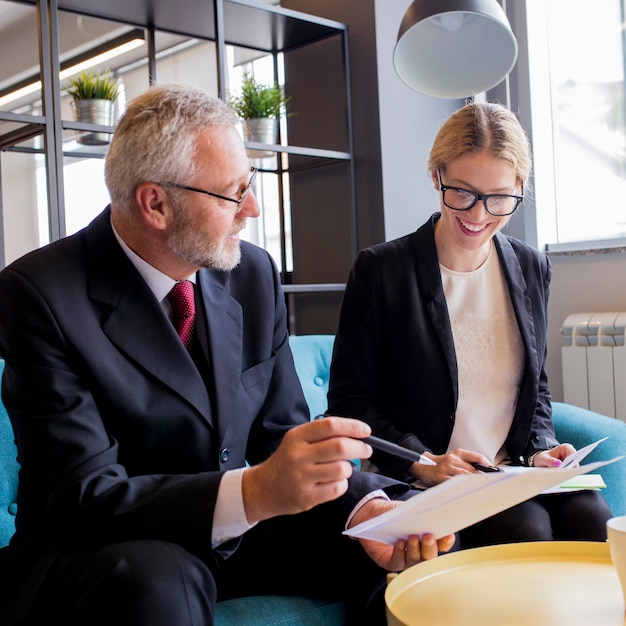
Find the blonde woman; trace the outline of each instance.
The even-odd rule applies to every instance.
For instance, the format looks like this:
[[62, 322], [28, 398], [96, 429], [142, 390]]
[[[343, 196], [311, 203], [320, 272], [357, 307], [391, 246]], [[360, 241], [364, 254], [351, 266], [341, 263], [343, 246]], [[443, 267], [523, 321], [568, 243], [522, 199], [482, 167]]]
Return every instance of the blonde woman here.
[[[548, 257], [525, 243], [500, 233], [514, 212], [521, 207], [531, 168], [531, 150], [527, 137], [514, 114], [501, 105], [472, 102], [454, 113], [444, 124], [435, 138], [427, 167], [439, 200], [439, 210], [415, 233], [362, 251], [354, 263], [345, 293], [336, 340], [329, 392], [329, 414], [357, 417], [371, 424], [373, 434], [425, 454], [437, 463], [431, 466], [404, 461], [375, 450], [371, 460], [382, 474], [432, 486], [458, 474], [477, 471], [475, 464], [491, 466], [499, 464], [557, 466], [575, 448], [556, 440], [551, 417], [550, 394], [545, 370], [547, 317], [551, 267]], [[612, 515], [607, 504], [597, 492], [583, 491], [572, 494], [539, 496], [459, 533], [462, 547], [518, 541], [565, 539], [605, 541], [605, 521]]]

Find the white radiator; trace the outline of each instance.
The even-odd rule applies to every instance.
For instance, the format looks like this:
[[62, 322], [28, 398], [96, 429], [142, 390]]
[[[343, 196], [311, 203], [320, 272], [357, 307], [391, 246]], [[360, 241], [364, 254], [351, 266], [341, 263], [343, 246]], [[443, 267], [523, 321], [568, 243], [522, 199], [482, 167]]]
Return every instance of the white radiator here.
[[571, 404], [626, 421], [626, 348], [624, 338], [626, 327], [626, 312], [606, 312], [604, 313], [576, 313], [567, 316], [561, 329], [563, 341], [562, 346], [562, 364], [564, 395], [564, 401]]

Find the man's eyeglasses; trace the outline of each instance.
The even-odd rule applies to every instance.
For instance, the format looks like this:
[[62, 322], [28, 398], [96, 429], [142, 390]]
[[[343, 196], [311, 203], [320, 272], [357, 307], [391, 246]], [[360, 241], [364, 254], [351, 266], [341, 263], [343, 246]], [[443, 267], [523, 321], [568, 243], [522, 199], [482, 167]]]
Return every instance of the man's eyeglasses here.
[[492, 194], [480, 194], [466, 189], [447, 186], [442, 183], [440, 170], [438, 168], [437, 172], [444, 205], [454, 210], [464, 211], [471, 209], [479, 200], [483, 201], [486, 211], [494, 216], [500, 217], [510, 215], [516, 210], [523, 200], [523, 182], [522, 184], [522, 195]]
[[248, 194], [252, 190], [258, 172], [257, 168], [251, 166], [251, 175], [248, 184], [238, 199], [232, 198], [208, 191], [182, 184], [168, 181], [164, 182], [158, 182], [159, 185], [169, 186], [189, 191], [200, 193], [223, 200], [235, 203], [240, 206]]

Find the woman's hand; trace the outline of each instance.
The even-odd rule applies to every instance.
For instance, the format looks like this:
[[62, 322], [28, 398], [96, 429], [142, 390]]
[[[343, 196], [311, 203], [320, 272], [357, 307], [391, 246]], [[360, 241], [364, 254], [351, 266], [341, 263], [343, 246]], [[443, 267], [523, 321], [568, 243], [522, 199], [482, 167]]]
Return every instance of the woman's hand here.
[[424, 455], [436, 462], [436, 466], [432, 466], [416, 463], [411, 466], [410, 473], [422, 483], [427, 486], [432, 486], [440, 483], [458, 474], [471, 473], [478, 471], [471, 463], [476, 463], [489, 466], [493, 464], [484, 455], [460, 448], [442, 455], [434, 455], [428, 452]]
[[559, 467], [565, 458], [577, 450], [570, 443], [563, 443], [550, 450], [546, 450], [536, 453], [532, 458], [532, 465], [535, 467]]

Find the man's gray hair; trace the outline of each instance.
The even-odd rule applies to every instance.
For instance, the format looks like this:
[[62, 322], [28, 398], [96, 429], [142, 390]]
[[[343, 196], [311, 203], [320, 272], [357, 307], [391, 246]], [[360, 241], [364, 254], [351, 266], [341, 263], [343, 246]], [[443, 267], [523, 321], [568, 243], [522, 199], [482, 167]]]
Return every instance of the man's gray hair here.
[[235, 126], [239, 121], [238, 117], [223, 101], [212, 97], [200, 89], [180, 84], [156, 84], [132, 100], [117, 126], [105, 161], [105, 180], [112, 201], [121, 208], [131, 206], [136, 189], [142, 182], [171, 180], [182, 181], [192, 178], [195, 172], [195, 139], [200, 131], [210, 127], [225, 126]]

